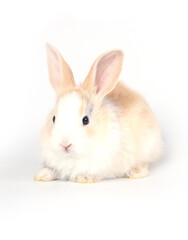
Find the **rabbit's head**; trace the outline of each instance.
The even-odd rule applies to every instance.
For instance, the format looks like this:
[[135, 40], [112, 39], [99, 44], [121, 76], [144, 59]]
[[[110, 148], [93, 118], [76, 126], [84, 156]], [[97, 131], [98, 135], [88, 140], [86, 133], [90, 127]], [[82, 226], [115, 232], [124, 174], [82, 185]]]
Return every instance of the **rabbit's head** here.
[[122, 51], [118, 50], [113, 50], [105, 53], [98, 57], [92, 66], [83, 84], [76, 86], [74, 80], [72, 72], [70, 68], [61, 55], [55, 48], [48, 44], [47, 45], [47, 56], [49, 75], [51, 84], [56, 93], [57, 98], [55, 107], [49, 116], [48, 122], [45, 128], [46, 134], [46, 140], [53, 150], [54, 151], [65, 156], [72, 156], [76, 154], [83, 155], [86, 151], [88, 152], [96, 146], [100, 141], [104, 141], [107, 136], [109, 120], [108, 117], [108, 112], [111, 110], [104, 107], [104, 102], [106, 101], [105, 96], [112, 91], [116, 84], [122, 67], [123, 57]]

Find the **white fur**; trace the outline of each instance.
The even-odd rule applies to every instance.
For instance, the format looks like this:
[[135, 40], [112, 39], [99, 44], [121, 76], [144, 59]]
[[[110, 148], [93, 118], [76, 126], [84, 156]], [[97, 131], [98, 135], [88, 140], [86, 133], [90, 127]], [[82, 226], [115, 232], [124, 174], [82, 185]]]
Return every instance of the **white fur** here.
[[[121, 145], [120, 142], [122, 137], [121, 134], [121, 130], [115, 113], [117, 110], [115, 106], [108, 102], [105, 104], [108, 110], [109, 118], [109, 124], [107, 133], [105, 137], [100, 139], [98, 136], [88, 139], [83, 125], [82, 124], [82, 118], [79, 114], [79, 109], [82, 101], [76, 93], [72, 93], [61, 99], [58, 105], [56, 120], [51, 136], [42, 142], [42, 157], [44, 161], [44, 165], [53, 169], [57, 172], [59, 178], [73, 180], [79, 176], [90, 177], [94, 177], [98, 179], [118, 177], [124, 175], [128, 169], [119, 155]], [[73, 145], [70, 154], [63, 151], [59, 144], [65, 135]]]

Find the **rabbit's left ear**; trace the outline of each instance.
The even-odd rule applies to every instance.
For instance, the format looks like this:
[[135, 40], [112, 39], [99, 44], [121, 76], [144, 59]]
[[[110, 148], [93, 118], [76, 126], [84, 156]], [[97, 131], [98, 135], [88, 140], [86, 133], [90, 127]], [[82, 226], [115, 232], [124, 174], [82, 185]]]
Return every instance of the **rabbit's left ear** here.
[[118, 78], [121, 72], [123, 60], [123, 52], [120, 50], [112, 50], [99, 56], [93, 64], [90, 70], [88, 75], [85, 80], [82, 86], [90, 92], [93, 92], [101, 97], [103, 97], [113, 90], [118, 80]]
[[61, 93], [64, 88], [71, 88], [75, 86], [74, 79], [72, 72], [69, 66], [63, 58], [59, 52], [56, 48], [49, 44], [46, 44], [47, 57], [48, 69], [50, 82], [57, 95]]

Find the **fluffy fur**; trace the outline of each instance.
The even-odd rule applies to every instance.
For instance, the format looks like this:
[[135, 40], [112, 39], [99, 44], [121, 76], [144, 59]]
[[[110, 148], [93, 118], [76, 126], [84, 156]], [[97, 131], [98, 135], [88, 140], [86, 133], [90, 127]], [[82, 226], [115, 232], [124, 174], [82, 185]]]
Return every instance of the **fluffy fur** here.
[[[97, 58], [83, 84], [76, 86], [73, 83], [73, 75], [68, 65], [56, 49], [48, 45], [47, 51], [50, 81], [57, 94], [57, 99], [55, 107], [49, 115], [47, 122], [42, 132], [41, 141], [41, 153], [44, 167], [35, 178], [36, 180], [51, 181], [49, 180], [60, 179], [81, 182], [95, 182], [104, 179], [128, 176], [133, 178], [147, 175], [149, 162], [153, 161], [161, 155], [162, 149], [162, 142], [160, 134], [160, 130], [156, 119], [142, 96], [126, 87], [123, 83], [117, 82], [121, 69], [123, 59], [123, 55], [120, 50], [116, 50], [105, 53]], [[84, 116], [88, 116], [89, 120], [89, 125], [83, 125], [82, 120]], [[70, 148], [67, 152], [62, 146], [71, 144]], [[53, 116], [55, 116], [55, 123], [52, 122]], [[57, 68], [59, 73], [57, 78]]]

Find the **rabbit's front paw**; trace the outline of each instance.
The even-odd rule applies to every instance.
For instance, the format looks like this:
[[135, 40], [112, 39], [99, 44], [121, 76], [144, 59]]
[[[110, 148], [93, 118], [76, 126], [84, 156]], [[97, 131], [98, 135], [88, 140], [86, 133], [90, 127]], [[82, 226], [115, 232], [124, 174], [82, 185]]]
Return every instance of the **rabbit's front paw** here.
[[77, 177], [74, 181], [78, 183], [96, 183], [100, 181], [96, 178], [92, 178], [82, 177]]
[[55, 176], [52, 170], [48, 168], [43, 168], [43, 169], [39, 171], [39, 172], [34, 178], [35, 181], [46, 181], [44, 182], [53, 181], [55, 178]]

